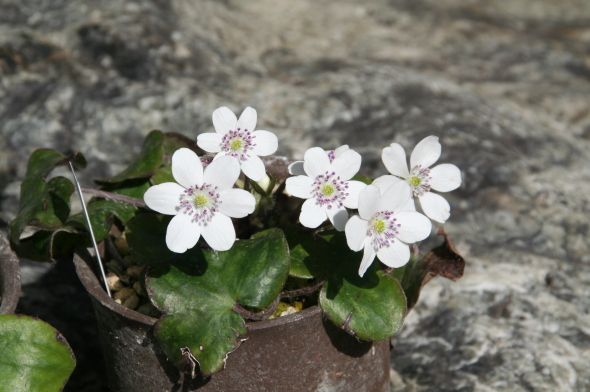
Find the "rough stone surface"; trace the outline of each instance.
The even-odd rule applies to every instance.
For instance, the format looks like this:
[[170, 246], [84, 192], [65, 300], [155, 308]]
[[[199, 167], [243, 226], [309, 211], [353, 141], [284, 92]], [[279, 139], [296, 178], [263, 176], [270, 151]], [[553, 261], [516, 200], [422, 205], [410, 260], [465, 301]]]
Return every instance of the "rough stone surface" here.
[[[314, 143], [331, 148], [345, 142], [361, 151], [371, 173], [384, 172], [379, 159], [381, 147], [395, 140], [409, 147], [433, 132], [443, 138], [443, 161], [455, 162], [463, 169], [464, 185], [450, 196], [454, 214], [446, 226], [468, 261], [465, 278], [457, 284], [438, 280], [429, 285], [400, 335], [394, 339], [392, 386], [393, 391], [581, 391], [590, 390], [590, 260], [588, 235], [590, 202], [590, 2], [583, 0], [483, 0], [282, 1], [126, 1], [0, 0], [0, 10], [0, 223], [3, 227], [12, 218], [26, 157], [36, 147], [72, 148], [84, 151], [92, 165], [83, 175], [87, 179], [116, 172], [139, 149], [141, 139], [151, 129], [176, 130], [190, 136], [211, 129], [210, 112], [223, 103], [237, 110], [249, 104], [259, 109], [259, 126], [275, 131], [281, 139], [280, 153], [297, 156]], [[100, 390], [101, 373], [88, 365], [87, 372], [71, 381], [82, 391]], [[35, 291], [25, 286], [25, 298], [35, 297]], [[23, 310], [38, 309], [24, 301]]]

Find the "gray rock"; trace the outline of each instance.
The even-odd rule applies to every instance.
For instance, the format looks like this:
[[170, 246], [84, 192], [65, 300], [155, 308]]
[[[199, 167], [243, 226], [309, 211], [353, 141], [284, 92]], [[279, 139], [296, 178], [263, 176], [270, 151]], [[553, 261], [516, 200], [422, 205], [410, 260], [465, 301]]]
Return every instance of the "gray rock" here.
[[443, 141], [443, 161], [459, 164], [465, 177], [463, 187], [449, 196], [453, 210], [447, 229], [468, 261], [465, 278], [457, 283], [436, 280], [426, 289], [400, 335], [394, 339], [392, 388], [396, 391], [526, 391], [582, 391], [590, 389], [590, 266], [589, 232], [590, 84], [590, 3], [583, 0], [460, 1], [456, 0], [298, 1], [186, 1], [29, 1], [1, 0], [0, 27], [0, 152], [1, 226], [13, 218], [26, 157], [38, 146], [80, 150], [87, 155], [91, 166], [81, 174], [84, 182], [118, 171], [140, 149], [141, 141], [150, 129], [175, 130], [191, 137], [211, 129], [210, 112], [222, 103], [238, 110], [249, 104], [259, 109], [259, 126], [278, 133], [281, 153], [299, 157], [312, 144], [329, 148], [346, 143], [363, 153], [367, 174], [385, 173], [379, 157], [382, 147], [395, 140], [410, 148], [424, 136], [437, 133]]

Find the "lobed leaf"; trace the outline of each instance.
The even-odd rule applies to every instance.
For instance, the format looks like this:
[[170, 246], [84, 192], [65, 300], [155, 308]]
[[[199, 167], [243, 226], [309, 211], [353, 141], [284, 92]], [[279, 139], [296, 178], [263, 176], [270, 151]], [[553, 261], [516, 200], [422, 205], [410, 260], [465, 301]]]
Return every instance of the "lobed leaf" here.
[[149, 133], [144, 141], [141, 152], [135, 161], [123, 171], [111, 178], [99, 180], [98, 183], [105, 185], [121, 183], [129, 180], [148, 179], [166, 167], [170, 166], [171, 157], [174, 151], [182, 147], [195, 148], [195, 142], [185, 136], [175, 133], [164, 133], [158, 130], [154, 130]]
[[141, 212], [128, 221], [125, 230], [125, 235], [130, 251], [130, 256], [136, 264], [142, 265], [155, 266], [160, 265], [173, 260], [178, 254], [171, 252], [167, 247], [165, 241], [166, 232], [170, 217], [151, 212]]
[[160, 131], [154, 130], [147, 135], [144, 141], [141, 152], [134, 162], [131, 163], [128, 167], [118, 174], [110, 178], [98, 181], [100, 182], [98, 183], [109, 184], [117, 183], [133, 179], [146, 178], [150, 177], [161, 164], [163, 157], [163, 151], [162, 146], [165, 135]]
[[406, 312], [406, 298], [400, 283], [394, 278], [378, 270], [378, 264], [374, 263], [367, 271], [363, 278], [359, 277], [358, 270], [362, 256], [362, 252], [352, 252], [347, 246], [343, 233], [338, 233], [329, 241], [334, 251], [330, 259], [331, 271], [326, 277], [327, 281], [320, 292], [319, 303], [322, 309], [333, 323], [355, 336], [364, 340], [382, 340], [390, 337], [401, 328]]
[[[161, 264], [150, 271], [146, 280], [146, 286], [152, 302], [165, 314], [156, 325], [155, 334], [166, 354], [182, 368], [186, 367], [186, 357], [182, 355], [181, 349], [187, 348], [199, 362], [200, 371], [206, 376], [223, 368], [226, 355], [239, 345], [239, 336], [246, 332], [244, 319], [233, 310], [236, 304], [262, 310], [270, 305], [279, 294], [287, 278], [289, 267], [289, 252], [287, 242], [281, 230], [271, 229], [256, 234], [251, 239], [237, 241], [230, 250], [223, 252], [194, 248], [186, 253], [173, 258], [171, 263]], [[140, 219], [151, 220], [154, 224], [154, 219], [146, 216]]]
[[[80, 153], [69, 157], [51, 149], [40, 149], [33, 152], [28, 163], [26, 176], [21, 185], [20, 204], [17, 216], [9, 225], [11, 245], [20, 256], [40, 260], [50, 260], [57, 256], [70, 254], [76, 245], [85, 244], [89, 241], [85, 236], [87, 230], [85, 218], [81, 213], [71, 216], [70, 199], [75, 189], [72, 182], [64, 177], [47, 178], [55, 167], [67, 163], [68, 159], [78, 168], [86, 166], [86, 161]], [[117, 193], [136, 198], [141, 198], [150, 185], [150, 178], [157, 172], [161, 176], [170, 171], [170, 163], [173, 152], [180, 147], [194, 147], [195, 142], [179, 134], [154, 131], [147, 136], [139, 156], [126, 170], [111, 178], [100, 182], [105, 191]], [[90, 219], [98, 241], [104, 239], [112, 226], [114, 218], [126, 224], [138, 211], [137, 207], [124, 203], [95, 197], [87, 205]], [[27, 227], [35, 230], [29, 237], [20, 238]]]
[[304, 231], [294, 227], [289, 227], [285, 232], [289, 244], [291, 261], [289, 275], [296, 278], [311, 279], [317, 276], [322, 276], [329, 273], [329, 261], [334, 252], [327, 239], [326, 234], [322, 235], [316, 235], [308, 231]]
[[40, 230], [28, 237], [21, 239], [19, 243], [11, 245], [19, 257], [39, 261], [44, 261], [57, 259], [61, 257], [71, 256], [76, 247], [77, 247], [90, 241], [84, 235], [72, 227], [67, 226], [52, 231]]
[[56, 177], [46, 182], [47, 177], [54, 168], [67, 162], [67, 157], [59, 152], [48, 149], [38, 149], [33, 152], [28, 161], [26, 174], [21, 186], [19, 206], [17, 217], [9, 224], [11, 244], [18, 245], [22, 233], [27, 226], [34, 226], [41, 229], [53, 230], [61, 227], [69, 212], [69, 198], [74, 190], [72, 182], [63, 177]]
[[58, 331], [43, 321], [26, 316], [14, 315], [0, 315], [0, 346], [2, 350], [0, 357], [0, 389], [4, 391], [17, 392], [54, 392], [61, 391], [75, 367], [75, 358], [68, 344]]
[[[87, 209], [95, 236], [97, 241], [102, 241], [107, 235], [113, 223], [113, 217], [117, 218], [124, 224], [133, 217], [137, 210], [135, 206], [121, 202], [103, 199], [92, 199], [87, 204]], [[87, 230], [87, 224], [84, 216], [81, 212], [70, 217], [68, 224], [74, 227], [78, 227], [85, 231]]]
[[360, 339], [373, 341], [388, 339], [401, 328], [406, 311], [406, 299], [402, 288], [397, 280], [381, 271], [372, 271], [371, 275], [361, 278], [357, 276], [349, 276], [339, 281], [335, 279], [329, 280], [321, 290], [319, 300], [322, 309], [333, 323]]

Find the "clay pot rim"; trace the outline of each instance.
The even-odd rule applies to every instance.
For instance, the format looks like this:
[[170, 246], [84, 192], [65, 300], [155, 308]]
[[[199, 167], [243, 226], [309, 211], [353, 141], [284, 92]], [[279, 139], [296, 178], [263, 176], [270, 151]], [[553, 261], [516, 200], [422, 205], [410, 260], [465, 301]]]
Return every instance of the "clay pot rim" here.
[[2, 252], [0, 256], [0, 314], [9, 314], [15, 311], [21, 292], [20, 268], [19, 259], [10, 247], [9, 243], [4, 235], [0, 234], [0, 248]]
[[[143, 314], [119, 304], [109, 297], [103, 288], [94, 272], [85, 260], [76, 253], [73, 258], [77, 274], [83, 286], [90, 295], [103, 306], [122, 317], [152, 327], [157, 323], [158, 319]], [[247, 322], [246, 325], [248, 331], [262, 330], [296, 322], [302, 319], [311, 317], [321, 312], [320, 306], [315, 305], [300, 312], [270, 320], [265, 320], [253, 322]]]

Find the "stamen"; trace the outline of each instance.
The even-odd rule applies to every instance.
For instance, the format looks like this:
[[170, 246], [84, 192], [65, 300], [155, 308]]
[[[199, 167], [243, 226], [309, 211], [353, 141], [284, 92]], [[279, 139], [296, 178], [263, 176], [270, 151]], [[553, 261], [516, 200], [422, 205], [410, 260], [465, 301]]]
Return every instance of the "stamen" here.
[[228, 132], [223, 136], [221, 144], [221, 150], [227, 154], [236, 158], [242, 161], [246, 160], [250, 151], [256, 146], [252, 133], [246, 129], [237, 128]]
[[407, 180], [412, 189], [414, 196], [418, 197], [422, 195], [427, 192], [429, 192], [431, 188], [430, 183], [431, 179], [430, 172], [430, 168], [423, 168], [419, 165], [416, 165], [411, 171], [410, 175]]
[[201, 226], [206, 226], [210, 222], [214, 215], [218, 210], [220, 203], [220, 196], [217, 187], [209, 184], [202, 184], [204, 185], [188, 187], [180, 197], [180, 202], [177, 210], [180, 212], [190, 216], [194, 222]]
[[394, 212], [390, 211], [382, 211], [377, 213], [371, 218], [367, 231], [367, 236], [371, 238], [371, 243], [375, 250], [390, 246], [393, 241], [397, 236], [399, 232], [400, 225], [394, 215]]
[[335, 157], [335, 150], [330, 150], [326, 152], [328, 153], [327, 154], [329, 158], [329, 161], [332, 163], [334, 161]]
[[330, 209], [334, 207], [339, 208], [343, 208], [343, 202], [349, 194], [348, 191], [348, 182], [343, 180], [333, 172], [328, 171], [316, 177], [312, 186], [312, 193], [317, 205], [328, 207], [326, 208]]

